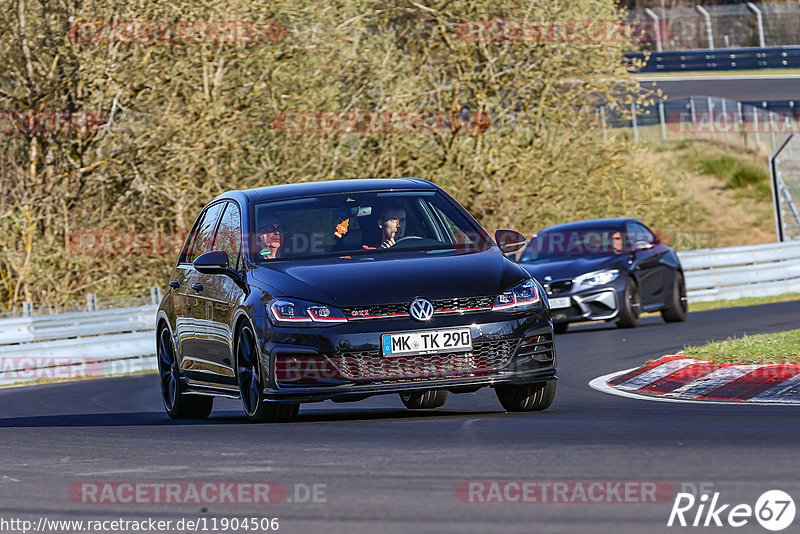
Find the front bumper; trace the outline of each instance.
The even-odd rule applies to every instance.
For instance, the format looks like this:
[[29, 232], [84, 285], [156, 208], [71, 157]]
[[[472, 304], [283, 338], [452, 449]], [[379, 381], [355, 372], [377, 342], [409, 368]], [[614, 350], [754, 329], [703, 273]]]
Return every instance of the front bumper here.
[[548, 296], [552, 301], [556, 299], [569, 299], [569, 306], [551, 309], [551, 315], [553, 323], [559, 324], [582, 321], [607, 321], [615, 319], [619, 313], [620, 305], [623, 301], [625, 288], [624, 283], [618, 284], [611, 284], [575, 292], [556, 293]]
[[[408, 318], [355, 321], [327, 328], [309, 329], [296, 329], [269, 327], [261, 345], [263, 368], [268, 369], [264, 394], [267, 400], [291, 402], [309, 402], [326, 400], [343, 401], [359, 400], [374, 395], [433, 389], [445, 389], [455, 392], [473, 391], [481, 387], [505, 384], [525, 384], [557, 379], [555, 350], [551, 323], [547, 310], [541, 310], [535, 313], [510, 315], [490, 312], [436, 317], [426, 324]], [[410, 331], [431, 330], [466, 326], [471, 329], [473, 348], [470, 352], [403, 358], [381, 355], [381, 334]], [[287, 363], [312, 362], [314, 373], [306, 373], [302, 364], [292, 368], [293, 373], [286, 373]]]

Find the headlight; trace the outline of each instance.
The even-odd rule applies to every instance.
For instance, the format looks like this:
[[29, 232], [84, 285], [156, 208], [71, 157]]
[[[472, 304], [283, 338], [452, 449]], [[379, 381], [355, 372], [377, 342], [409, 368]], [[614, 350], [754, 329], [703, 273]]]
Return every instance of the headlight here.
[[595, 286], [608, 284], [619, 276], [619, 270], [615, 269], [608, 270], [596, 271], [584, 274], [573, 279], [573, 287], [578, 288], [578, 287], [587, 288]]
[[348, 322], [343, 312], [336, 308], [329, 306], [291, 298], [276, 298], [267, 303], [267, 311], [270, 321], [277, 326], [323, 326]]
[[519, 284], [497, 296], [494, 300], [493, 304], [492, 311], [518, 311], [530, 309], [540, 306], [542, 302], [539, 290], [537, 285], [531, 278]]

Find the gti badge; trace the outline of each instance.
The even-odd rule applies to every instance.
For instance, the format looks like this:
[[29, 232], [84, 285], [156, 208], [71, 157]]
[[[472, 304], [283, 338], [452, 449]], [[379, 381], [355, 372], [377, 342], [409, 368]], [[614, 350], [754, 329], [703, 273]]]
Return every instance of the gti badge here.
[[411, 317], [419, 321], [429, 321], [433, 315], [434, 309], [432, 304], [429, 300], [422, 298], [417, 298], [410, 303], [410, 313]]

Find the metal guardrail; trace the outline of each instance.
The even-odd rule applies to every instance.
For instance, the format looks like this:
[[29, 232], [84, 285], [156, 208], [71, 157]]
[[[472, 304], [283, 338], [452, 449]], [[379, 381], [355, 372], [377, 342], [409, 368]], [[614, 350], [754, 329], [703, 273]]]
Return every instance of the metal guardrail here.
[[[52, 378], [77, 378], [156, 370], [154, 333], [156, 305], [109, 310], [27, 317], [0, 320], [0, 385]], [[774, 295], [789, 292], [800, 292], [800, 242], [771, 244], [678, 252], [685, 274], [689, 302], [731, 299], [742, 297]]]
[[[774, 68], [795, 68], [800, 67], [800, 46], [776, 46], [774, 47], [750, 47], [715, 49], [679, 50], [660, 52], [651, 52], [646, 64], [639, 72], [672, 72], [695, 71], [735, 70]], [[644, 60], [644, 52], [629, 52], [624, 55], [628, 60], [639, 59]]]
[[800, 243], [782, 243], [678, 252], [684, 271], [687, 288], [687, 296], [690, 302], [726, 300], [744, 297], [768, 296], [800, 291]]
[[0, 320], [0, 385], [29, 382], [39, 380], [67, 378], [82, 378], [156, 370], [154, 327], [157, 307], [151, 305], [137, 307], [88, 312], [79, 312], [41, 316], [23, 317]]

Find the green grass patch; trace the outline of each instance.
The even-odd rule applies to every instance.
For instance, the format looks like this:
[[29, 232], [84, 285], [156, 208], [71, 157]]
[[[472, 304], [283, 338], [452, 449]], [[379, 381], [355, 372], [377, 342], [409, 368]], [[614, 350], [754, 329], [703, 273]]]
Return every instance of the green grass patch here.
[[757, 364], [800, 364], [800, 330], [768, 334], [761, 334], [713, 342], [699, 346], [687, 346], [684, 350], [684, 356], [718, 363]]
[[800, 293], [787, 293], [787, 294], [759, 297], [746, 297], [737, 299], [716, 301], [689, 303], [689, 312], [697, 312], [725, 308], [749, 306], [781, 302], [800, 300]]
[[687, 164], [693, 166], [697, 172], [715, 176], [724, 182], [728, 188], [736, 191], [741, 194], [763, 200], [771, 198], [771, 187], [766, 165], [760, 166], [742, 157], [729, 154], [709, 155], [697, 149], [687, 153]]

